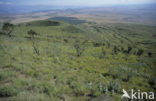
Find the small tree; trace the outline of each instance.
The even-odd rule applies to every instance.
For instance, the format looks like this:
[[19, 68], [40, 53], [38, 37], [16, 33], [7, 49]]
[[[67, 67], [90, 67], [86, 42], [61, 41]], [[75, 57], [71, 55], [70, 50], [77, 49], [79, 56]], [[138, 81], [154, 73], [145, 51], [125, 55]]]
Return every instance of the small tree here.
[[11, 37], [11, 34], [14, 28], [14, 25], [7, 22], [3, 24], [2, 29], [3, 32]]
[[30, 35], [33, 45], [33, 46], [35, 53], [39, 55], [40, 54], [36, 44], [35, 45], [35, 40], [34, 39], [36, 34], [37, 36], [37, 33], [31, 29], [31, 30], [28, 31], [27, 34]]
[[78, 57], [81, 56], [85, 49], [84, 48], [82, 44], [81, 45], [79, 41], [76, 41], [75, 45], [74, 46], [75, 50], [76, 48], [76, 52]]
[[35, 39], [34, 38], [34, 36], [38, 34], [37, 33], [31, 29], [32, 30], [30, 30], [26, 33], [31, 36], [31, 38]]

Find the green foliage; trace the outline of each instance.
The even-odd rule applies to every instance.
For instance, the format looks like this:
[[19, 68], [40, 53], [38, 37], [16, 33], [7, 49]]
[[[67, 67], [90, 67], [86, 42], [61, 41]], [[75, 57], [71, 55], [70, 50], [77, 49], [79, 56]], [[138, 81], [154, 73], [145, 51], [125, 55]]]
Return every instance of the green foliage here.
[[5, 33], [4, 32], [0, 32], [0, 35], [5, 35]]
[[41, 20], [40, 21], [36, 21], [25, 23], [26, 26], [42, 26], [40, 27], [44, 26], [42, 27], [47, 26], [59, 26], [60, 24], [60, 22], [55, 21]]
[[24, 91], [20, 93], [19, 93], [16, 98], [13, 99], [16, 101], [50, 101], [50, 97], [49, 99], [45, 94], [41, 93], [37, 93], [33, 92]]
[[0, 81], [3, 80], [5, 80], [10, 77], [14, 75], [12, 74], [14, 73], [10, 72], [2, 71], [4, 72], [0, 72]]
[[120, 83], [116, 80], [114, 81], [109, 82], [108, 86], [108, 90], [113, 93], [120, 93], [121, 89], [120, 91], [121, 87]]
[[77, 83], [73, 84], [74, 89], [73, 87], [74, 91], [74, 94], [77, 96], [84, 96], [86, 92], [87, 88], [83, 85], [80, 86], [79, 84], [81, 83]]
[[2, 27], [2, 31], [8, 35], [11, 36], [11, 34], [14, 28], [14, 25], [10, 23], [6, 22], [7, 23], [4, 23]]
[[17, 90], [14, 90], [16, 89], [11, 86], [0, 86], [0, 97], [8, 97], [13, 96], [17, 94]]
[[65, 32], [72, 33], [82, 33], [84, 32], [80, 29], [74, 26], [70, 26], [72, 25], [68, 26], [62, 29], [63, 33], [65, 30]]
[[83, 43], [81, 43], [78, 41], [76, 41], [74, 45], [74, 47], [76, 50], [77, 55], [78, 57], [81, 56], [85, 49], [83, 45]]
[[72, 24], [79, 24], [87, 22], [85, 20], [81, 20], [77, 18], [73, 17], [63, 17], [59, 16], [61, 17], [57, 17], [49, 18], [50, 21], [52, 19], [53, 20], [66, 22]]
[[29, 89], [27, 90], [32, 90], [36, 92], [45, 93], [51, 96], [52, 96], [54, 92], [54, 88], [51, 84], [42, 82], [33, 82], [31, 86], [27, 88]]
[[148, 83], [152, 86], [154, 86], [156, 84], [156, 80], [153, 76], [152, 78], [148, 78]]
[[122, 49], [124, 48], [121, 49], [123, 53], [130, 54], [130, 52], [131, 52], [133, 48], [130, 46], [129, 45], [127, 50]]
[[141, 56], [142, 55], [144, 51], [141, 49], [139, 49], [137, 53], [138, 56]]
[[[121, 88], [133, 89], [131, 88], [139, 89], [143, 91], [148, 91], [150, 90], [155, 91], [155, 85], [156, 85], [154, 77], [155, 77], [155, 46], [154, 48], [155, 39], [151, 39], [152, 33], [156, 32], [155, 27], [149, 26], [132, 25], [120, 24], [109, 24], [83, 23], [75, 25], [59, 22], [59, 25], [51, 25], [52, 22], [42, 21], [36, 21], [34, 22], [23, 23], [14, 27], [14, 31], [11, 33], [15, 36], [12, 38], [10, 38], [5, 35], [1, 35], [0, 40], [0, 70], [1, 96], [3, 96], [8, 100], [10, 98], [6, 96], [12, 96], [15, 100], [20, 101], [58, 101], [63, 100], [76, 101], [86, 101], [93, 98], [96, 100], [104, 94], [108, 96], [111, 95], [116, 100], [120, 101], [121, 93]], [[143, 52], [139, 52], [139, 48], [143, 50]], [[152, 53], [152, 55], [148, 53]]]
[[128, 71], [127, 75], [126, 76], [126, 78], [125, 76], [122, 80], [126, 82], [128, 82], [133, 75], [133, 73], [132, 70]]
[[34, 37], [35, 39], [35, 35], [38, 35], [36, 32], [31, 29], [32, 30], [30, 30], [27, 32], [29, 36], [30, 35], [32, 42], [34, 51], [37, 55], [41, 54], [39, 52], [39, 50], [37, 46], [37, 42], [36, 44]]
[[114, 45], [112, 54], [117, 54], [119, 50], [116, 45], [115, 47]]
[[29, 33], [27, 34], [31, 36], [31, 38], [34, 38], [35, 35], [37, 35], [37, 33], [31, 29], [32, 30], [30, 30], [26, 33]]
[[102, 49], [101, 53], [99, 57], [101, 59], [105, 57], [106, 56], [106, 52], [103, 46]]
[[127, 54], [128, 53], [129, 54], [131, 52], [132, 48], [133, 47], [128, 46]]
[[38, 55], [40, 55], [39, 49], [38, 48], [37, 43], [33, 42], [33, 46], [34, 52]]

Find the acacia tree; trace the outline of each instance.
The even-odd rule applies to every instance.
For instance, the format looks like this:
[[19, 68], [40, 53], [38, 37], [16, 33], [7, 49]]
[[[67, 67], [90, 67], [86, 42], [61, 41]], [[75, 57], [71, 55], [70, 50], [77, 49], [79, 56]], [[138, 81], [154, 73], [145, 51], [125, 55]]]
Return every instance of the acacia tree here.
[[35, 35], [37, 35], [37, 33], [31, 29], [31, 30], [28, 31], [27, 34], [30, 35], [33, 45], [33, 46], [35, 53], [39, 55], [39, 51], [36, 44], [35, 43]]
[[6, 22], [7, 23], [4, 23], [2, 27], [2, 31], [11, 37], [11, 34], [14, 28], [14, 25], [10, 23]]
[[31, 29], [32, 30], [30, 30], [27, 32], [29, 36], [30, 34], [31, 39], [35, 40], [34, 39], [35, 35], [37, 35], [37, 33]]

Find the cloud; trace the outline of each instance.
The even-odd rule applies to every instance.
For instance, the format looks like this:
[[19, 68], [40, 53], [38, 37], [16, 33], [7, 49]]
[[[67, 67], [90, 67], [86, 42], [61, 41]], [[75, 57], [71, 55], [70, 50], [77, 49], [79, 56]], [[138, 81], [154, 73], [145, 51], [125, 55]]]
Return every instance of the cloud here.
[[155, 2], [156, 4], [156, 0], [0, 0], [0, 5], [14, 5], [12, 4], [17, 5], [51, 5], [58, 6], [56, 5], [62, 6], [66, 6], [70, 5], [75, 6], [91, 6], [104, 5], [119, 4], [136, 4], [151, 3]]
[[1, 2], [0, 0], [0, 5], [3, 4], [2, 0]]
[[6, 2], [0, 1], [0, 5], [11, 5], [14, 4], [10, 2]]

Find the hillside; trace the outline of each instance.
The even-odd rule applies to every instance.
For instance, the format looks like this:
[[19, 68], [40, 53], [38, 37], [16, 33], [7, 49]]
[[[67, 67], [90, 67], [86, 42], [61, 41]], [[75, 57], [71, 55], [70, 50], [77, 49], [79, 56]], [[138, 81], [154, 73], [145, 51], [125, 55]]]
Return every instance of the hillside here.
[[5, 31], [1, 29], [0, 38], [0, 101], [13, 101], [11, 100], [20, 101], [97, 101], [106, 99], [109, 101], [120, 101], [123, 88], [127, 90], [134, 88], [149, 92], [150, 91], [156, 92], [156, 46], [156, 26], [151, 26], [143, 25], [114, 23], [108, 24], [101, 24], [78, 20], [79, 19], [73, 18], [71, 22], [68, 18], [59, 21], [58, 17], [54, 19], [43, 20], [21, 23], [14, 25], [12, 30], [9, 34]]

